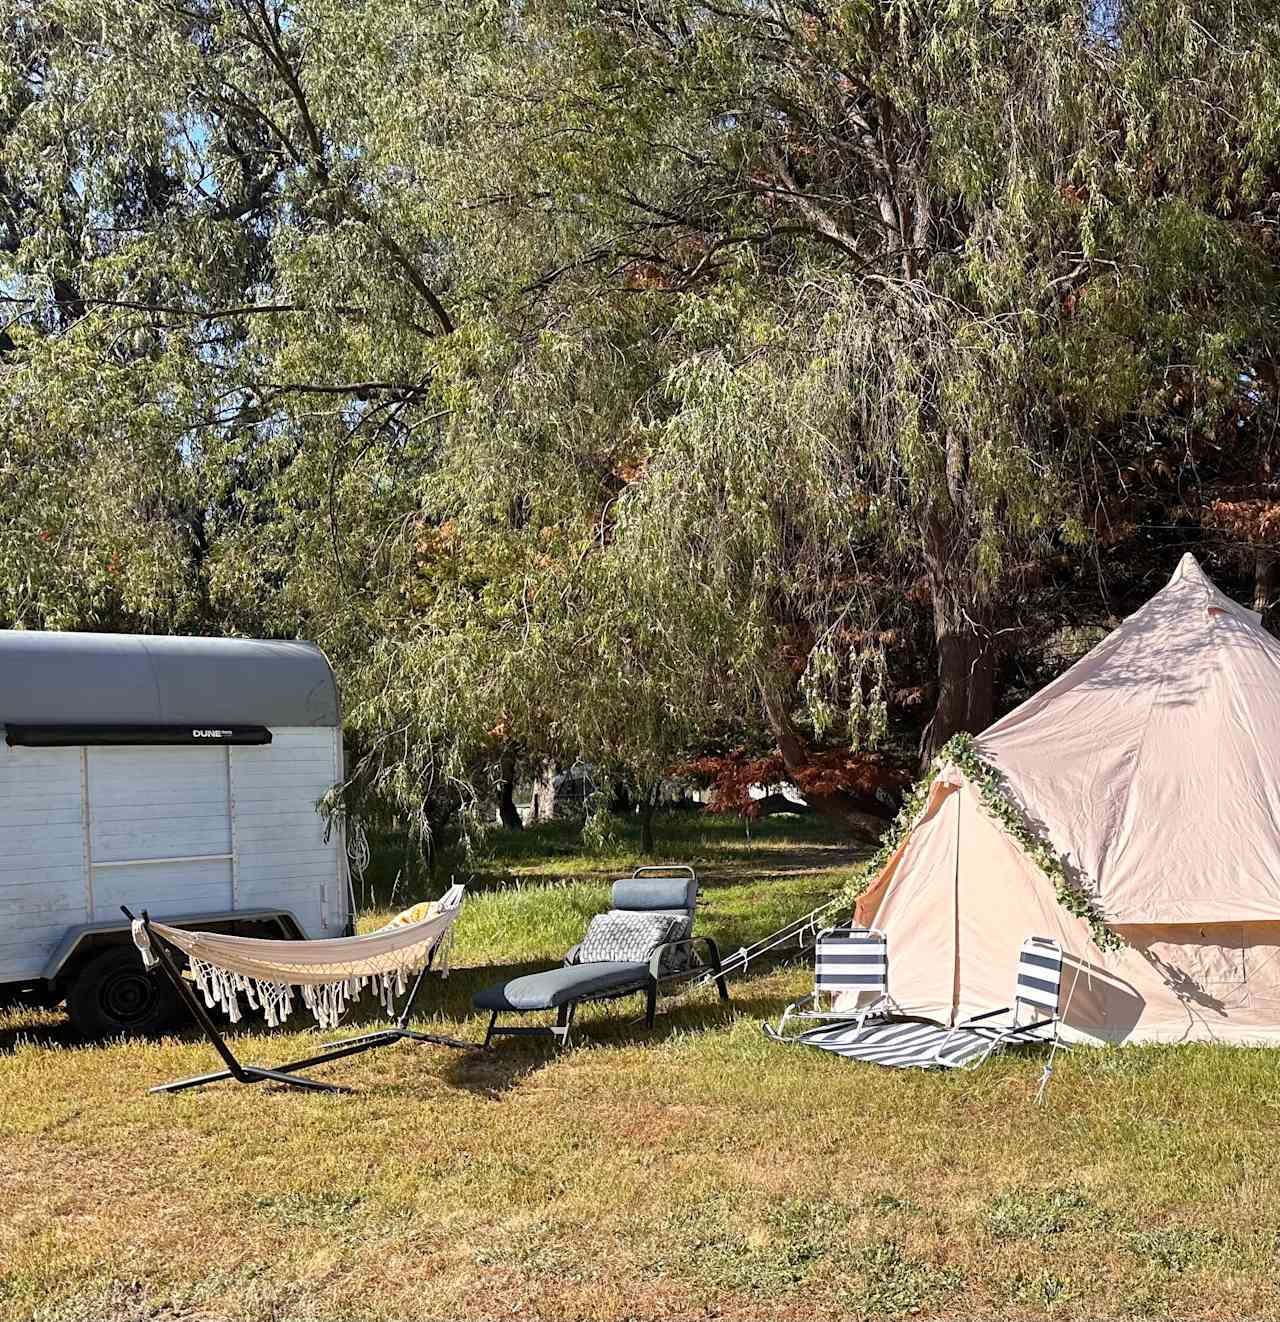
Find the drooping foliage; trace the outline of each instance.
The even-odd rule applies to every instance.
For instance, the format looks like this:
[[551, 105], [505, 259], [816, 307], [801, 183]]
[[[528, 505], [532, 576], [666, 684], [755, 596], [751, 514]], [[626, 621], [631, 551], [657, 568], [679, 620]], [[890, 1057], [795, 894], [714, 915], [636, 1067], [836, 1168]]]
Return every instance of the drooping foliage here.
[[1280, 591], [1273, 544], [1280, 21], [1264, 0], [1129, 2], [1104, 26], [1091, 6], [1059, 0], [846, 0], [842, 3], [422, 5], [400, 0], [0, 0], [6, 58], [0, 100], [0, 297], [9, 312], [0, 351], [8, 409], [0, 442], [0, 613], [4, 624], [312, 635], [336, 662], [346, 697], [354, 772], [350, 806], [380, 802], [423, 827], [515, 773], [580, 756], [644, 788], [675, 762], [730, 747], [774, 757], [815, 806], [859, 822], [876, 800], [822, 769], [871, 749], [927, 754], [1037, 680], [1044, 641], [1078, 618], [1098, 623], [1154, 585], [1165, 541], [1200, 539], [1231, 573], [1258, 571], [1259, 592]]

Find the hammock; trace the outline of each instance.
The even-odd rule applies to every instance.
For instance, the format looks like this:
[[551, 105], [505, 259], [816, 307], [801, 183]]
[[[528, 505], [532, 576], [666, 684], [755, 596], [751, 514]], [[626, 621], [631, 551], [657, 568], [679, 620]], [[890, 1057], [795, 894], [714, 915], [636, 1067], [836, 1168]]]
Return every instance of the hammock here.
[[[266, 940], [182, 929], [151, 921], [145, 911], [138, 920], [126, 909], [132, 923], [133, 938], [149, 971], [163, 973], [171, 982], [227, 1066], [224, 1070], [153, 1087], [151, 1092], [172, 1092], [230, 1078], [240, 1083], [277, 1082], [305, 1089], [340, 1092], [350, 1090], [307, 1078], [296, 1071], [404, 1039], [471, 1049], [475, 1044], [408, 1028], [419, 989], [431, 967], [448, 976], [448, 947], [466, 890], [457, 884], [439, 900], [404, 911], [376, 932], [357, 936], [309, 941]], [[292, 1009], [294, 987], [322, 1029], [334, 1029], [354, 998], [374, 986], [389, 1017], [414, 973], [412, 989], [394, 1025], [326, 1046], [319, 1054], [271, 1069], [239, 1062], [206, 1010], [221, 1007], [233, 1024], [241, 1018], [239, 999], [242, 993], [251, 1008], [261, 1009], [270, 1027], [283, 1023]], [[201, 997], [197, 996], [169, 953], [169, 946], [185, 955]]]
[[395, 996], [404, 994], [409, 976], [422, 970], [434, 950], [437, 956], [436, 967], [443, 977], [448, 975], [448, 944], [461, 902], [464, 887], [455, 886], [440, 900], [405, 911], [381, 929], [366, 935], [305, 941], [272, 940], [186, 930], [155, 922], [133, 921], [133, 937], [148, 969], [159, 963], [150, 939], [155, 934], [187, 955], [192, 976], [210, 1009], [218, 1005], [234, 1024], [242, 1018], [238, 995], [243, 993], [250, 1008], [261, 1009], [269, 1026], [279, 1026], [293, 1010], [293, 988], [300, 988], [302, 1000], [322, 1029], [335, 1029], [352, 1001], [373, 985], [388, 1015], [393, 1014]]

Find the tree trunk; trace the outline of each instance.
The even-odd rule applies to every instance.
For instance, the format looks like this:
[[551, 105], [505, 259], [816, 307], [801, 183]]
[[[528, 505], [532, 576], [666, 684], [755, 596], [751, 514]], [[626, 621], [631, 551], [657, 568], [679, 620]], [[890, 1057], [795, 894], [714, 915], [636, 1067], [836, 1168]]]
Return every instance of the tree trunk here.
[[1274, 634], [1280, 635], [1280, 548], [1261, 548], [1256, 552], [1255, 565], [1255, 582], [1253, 608], [1261, 614], [1264, 627]]
[[812, 765], [806, 745], [792, 724], [789, 707], [778, 693], [762, 685], [761, 694], [766, 718], [789, 776], [810, 807], [817, 812], [837, 820], [859, 837], [875, 842], [894, 815], [894, 811], [878, 800], [840, 790], [821, 792], [811, 790], [805, 783]]
[[616, 814], [629, 812], [632, 806], [630, 793], [626, 781], [615, 781], [613, 787], [610, 802], [610, 811]]
[[498, 818], [503, 828], [511, 830], [523, 830], [523, 822], [514, 801], [516, 759], [514, 751], [508, 749], [503, 752], [500, 764], [500, 774], [498, 808]]
[[655, 785], [648, 790], [639, 806], [639, 810], [641, 830], [641, 852], [646, 856], [653, 856], [655, 847], [653, 825], [653, 821], [659, 788]]
[[781, 793], [769, 793], [759, 799], [753, 801], [749, 808], [751, 815], [758, 817], [788, 813], [800, 815], [812, 814], [813, 808], [806, 802], [798, 802]]
[[955, 600], [941, 594], [934, 599], [934, 613], [938, 652], [938, 696], [933, 714], [925, 730], [921, 747], [922, 764], [926, 766], [951, 736], [961, 731], [977, 733], [986, 728], [994, 718], [994, 659], [989, 626], [974, 619], [974, 610], [957, 610]]
[[549, 762], [543, 764], [542, 772], [534, 783], [530, 817], [533, 822], [554, 820], [557, 790], [554, 781], [558, 769], [555, 763]]
[[921, 739], [921, 763], [926, 767], [951, 736], [962, 731], [977, 733], [986, 728], [994, 718], [995, 682], [995, 660], [989, 604], [982, 597], [965, 562], [960, 534], [955, 522], [939, 501], [924, 522], [925, 564], [932, 600], [937, 651], [938, 694], [935, 709]]

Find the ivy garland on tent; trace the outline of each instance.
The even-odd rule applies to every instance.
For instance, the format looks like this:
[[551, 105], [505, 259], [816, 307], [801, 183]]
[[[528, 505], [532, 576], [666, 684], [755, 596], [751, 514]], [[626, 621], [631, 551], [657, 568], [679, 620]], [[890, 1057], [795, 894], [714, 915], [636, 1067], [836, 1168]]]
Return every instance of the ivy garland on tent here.
[[847, 898], [855, 901], [873, 877], [878, 876], [916, 822], [927, 801], [929, 788], [938, 774], [949, 765], [957, 767], [977, 789], [983, 806], [1037, 865], [1053, 885], [1058, 901], [1065, 909], [1088, 923], [1094, 940], [1101, 950], [1117, 950], [1125, 944], [1119, 935], [1106, 924], [1093, 901], [1069, 880], [1063, 861], [1052, 845], [1034, 832], [1008, 790], [1003, 774], [979, 756], [972, 734], [961, 733], [952, 737], [939, 751], [926, 774], [917, 781], [905, 797], [901, 809], [874, 855], [859, 871], [848, 889]]

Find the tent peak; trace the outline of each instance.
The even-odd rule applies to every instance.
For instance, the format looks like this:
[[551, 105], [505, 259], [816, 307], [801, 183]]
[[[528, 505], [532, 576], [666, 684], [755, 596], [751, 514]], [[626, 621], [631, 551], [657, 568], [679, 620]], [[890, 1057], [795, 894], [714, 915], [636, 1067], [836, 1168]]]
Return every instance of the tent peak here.
[[1191, 581], [1207, 583], [1211, 582], [1193, 553], [1187, 551], [1181, 558], [1170, 580], [1170, 586], [1176, 583], [1184, 581]]
[[1230, 615], [1255, 627], [1262, 633], [1261, 615], [1222, 592], [1204, 570], [1192, 552], [1187, 552], [1181, 558], [1165, 589], [1152, 598], [1148, 605], [1160, 598], [1164, 593], [1183, 587], [1201, 591], [1190, 599], [1201, 603], [1209, 615]]

